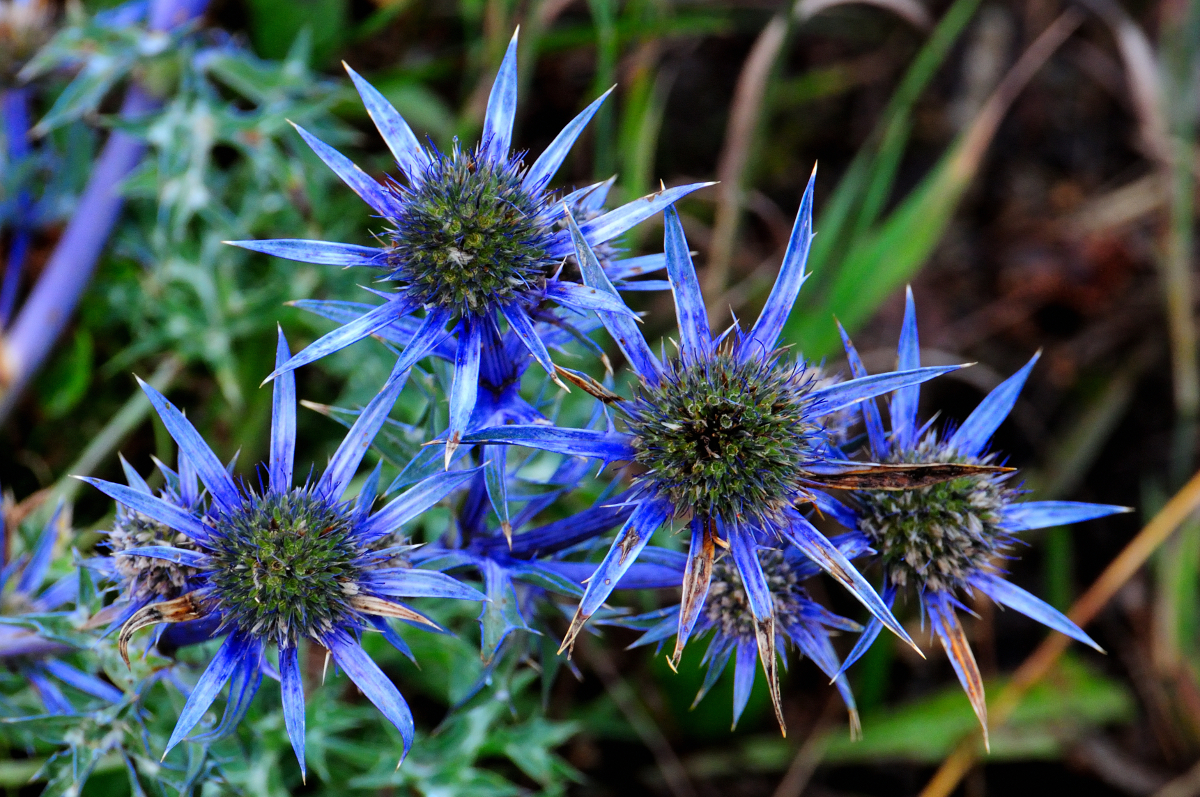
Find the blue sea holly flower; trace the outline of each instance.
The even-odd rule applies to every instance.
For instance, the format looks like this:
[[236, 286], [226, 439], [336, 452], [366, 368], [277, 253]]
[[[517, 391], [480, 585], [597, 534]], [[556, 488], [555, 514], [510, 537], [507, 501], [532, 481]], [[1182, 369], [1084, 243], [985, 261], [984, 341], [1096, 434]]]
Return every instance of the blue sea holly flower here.
[[[465, 430], [477, 398], [481, 344], [487, 325], [507, 324], [552, 378], [558, 378], [545, 344], [533, 326], [549, 301], [579, 311], [602, 310], [634, 317], [620, 299], [569, 280], [561, 267], [574, 250], [571, 233], [564, 228], [566, 207], [591, 218], [582, 225], [582, 234], [591, 246], [603, 245], [707, 182], [668, 189], [602, 214], [596, 202], [607, 193], [607, 184], [593, 185], [564, 196], [547, 188], [577, 138], [608, 95], [601, 96], [570, 122], [532, 165], [510, 147], [517, 100], [517, 36], [513, 35], [490, 95], [480, 144], [466, 149], [456, 141], [448, 153], [420, 145], [407, 123], [376, 89], [347, 67], [368, 111], [395, 158], [405, 182], [377, 183], [336, 151], [298, 127], [303, 140], [388, 224], [378, 248], [308, 240], [278, 240], [230, 242], [248, 249], [302, 262], [375, 268], [398, 289], [385, 295], [385, 304], [329, 333], [280, 366], [271, 377], [321, 358], [423, 309], [425, 318], [400, 359], [414, 364], [451, 324], [457, 342], [446, 455], [447, 461]], [[611, 264], [616, 279], [646, 272], [646, 265]]]
[[[1017, 532], [1069, 524], [1129, 511], [1126, 507], [1067, 501], [1021, 501], [1023, 491], [1011, 485], [1012, 471], [969, 474], [933, 485], [902, 491], [861, 490], [853, 494], [852, 509], [829, 498], [827, 502], [835, 518], [862, 533], [879, 555], [884, 577], [883, 596], [890, 606], [900, 591], [913, 592], [945, 650], [987, 736], [986, 704], [982, 679], [957, 613], [959, 609], [968, 611], [959, 600], [978, 592], [1049, 627], [1099, 650], [1099, 646], [1078, 626], [1050, 605], [1006, 580], [998, 562], [1011, 557]], [[1039, 353], [1019, 371], [995, 388], [957, 429], [940, 429], [917, 425], [919, 386], [897, 389], [890, 401], [891, 433], [885, 433], [878, 407], [872, 401], [860, 404], [867, 431], [871, 458], [885, 463], [978, 465], [996, 462], [1001, 455], [989, 448], [989, 440], [1012, 409]], [[899, 346], [899, 368], [920, 367], [915, 305], [909, 289]], [[873, 620], [843, 666], [849, 666], [866, 651], [881, 629]], [[862, 379], [867, 373], [850, 339], [841, 331], [853, 375]]]
[[[78, 651], [78, 646], [67, 637], [49, 630], [50, 618], [77, 599], [80, 575], [77, 570], [46, 585], [64, 514], [60, 505], [41, 531], [32, 550], [22, 554], [0, 569], [0, 663], [21, 676], [37, 695], [47, 713], [63, 715], [75, 714], [76, 710], [60, 686], [64, 684], [87, 695], [109, 703], [120, 703], [123, 693], [109, 683], [81, 670], [61, 659], [65, 656]], [[0, 539], [8, 539], [4, 513], [0, 510]]]
[[[413, 716], [399, 691], [365, 652], [358, 641], [364, 630], [380, 630], [396, 641], [387, 624], [387, 617], [437, 628], [436, 624], [401, 601], [419, 596], [482, 601], [485, 595], [439, 572], [391, 565], [409, 546], [378, 547], [402, 526], [472, 478], [473, 470], [447, 471], [422, 481], [372, 514], [378, 480], [377, 469], [355, 501], [344, 500], [344, 493], [401, 388], [394, 378], [363, 410], [318, 480], [292, 487], [293, 462], [296, 439], [295, 376], [287, 371], [275, 383], [267, 484], [257, 490], [236, 482], [184, 415], [153, 388], [142, 382], [143, 389], [211, 498], [203, 515], [137, 489], [92, 478], [86, 480], [123, 505], [188, 537], [197, 550], [160, 544], [124, 550], [119, 555], [162, 559], [194, 569], [197, 587], [173, 600], [151, 603], [132, 615], [121, 630], [117, 646], [126, 658], [129, 639], [141, 627], [216, 618], [226, 639], [189, 696], [165, 750], [169, 751], [197, 725], [227, 681], [232, 685], [221, 723], [208, 735], [220, 735], [238, 724], [269, 666], [264, 656], [267, 645], [277, 645], [286, 729], [304, 772], [305, 716], [298, 648], [304, 638], [326, 647], [335, 662], [400, 732], [406, 754], [414, 735]], [[291, 355], [281, 332], [275, 361], [281, 365]]]
[[[857, 738], [861, 732], [857, 708], [846, 676], [840, 672], [840, 664], [830, 639], [831, 631], [861, 632], [861, 625], [832, 613], [812, 600], [802, 583], [819, 572], [815, 564], [796, 549], [772, 547], [772, 540], [764, 540], [755, 553], [773, 599], [776, 634], [813, 662], [833, 680], [849, 712], [851, 735]], [[707, 666], [705, 678], [692, 706], [699, 703], [724, 672], [730, 660], [734, 659], [733, 729], [745, 709], [756, 676], [758, 644], [755, 619], [740, 572], [731, 555], [723, 551], [714, 559], [708, 591], [692, 632], [695, 637], [711, 636], [701, 664]], [[682, 606], [678, 605], [641, 615], [613, 620], [608, 624], [645, 629], [645, 633], [631, 647], [659, 644], [677, 633]], [[867, 552], [861, 535], [851, 533], [831, 541], [849, 559]], [[777, 672], [773, 667], [767, 671], [772, 696], [779, 694]], [[677, 583], [682, 583], [687, 561], [682, 555], [676, 563]], [[778, 723], [786, 731], [778, 700], [774, 700]], [[650, 546], [645, 553], [657, 550]]]
[[[111, 555], [92, 558], [85, 563], [116, 585], [117, 599], [90, 619], [89, 626], [107, 625], [118, 629], [134, 614], [150, 603], [175, 599], [195, 588], [198, 571], [186, 564], [156, 557], [128, 555], [124, 552], [147, 547], [167, 546], [196, 552], [200, 550], [190, 537], [118, 501], [114, 522], [104, 545]], [[156, 493], [122, 455], [120, 460], [129, 488], [145, 495], [154, 496], [191, 514], [202, 515], [204, 511], [204, 496], [195, 469], [183, 453], [178, 458], [178, 473], [155, 458], [155, 462], [164, 479], [164, 486]]]
[[[876, 616], [911, 645], [909, 637], [862, 575], [796, 508], [819, 499], [818, 486], [854, 486], [865, 479], [894, 486], [945, 479], [946, 474], [921, 466], [848, 463], [829, 444], [822, 418], [865, 399], [945, 373], [957, 367], [914, 369], [819, 387], [803, 359], [787, 360], [775, 346], [806, 275], [805, 264], [812, 236], [813, 179], [809, 181], [779, 276], [755, 326], [747, 333], [736, 324], [717, 338], [711, 336], [697, 278], [677, 212], [667, 208], [665, 254], [680, 329], [677, 356], [661, 358], [651, 350], [634, 321], [625, 314], [602, 311], [598, 314], [640, 380], [630, 400], [599, 389], [593, 393], [621, 412], [626, 431], [598, 431], [531, 425], [493, 427], [465, 436], [464, 441], [514, 444], [639, 466], [632, 512], [588, 585], [563, 647], [569, 647], [582, 625], [602, 604], [657, 529], [673, 518], [691, 518], [691, 542], [675, 654], [676, 663], [705, 603], [716, 547], [727, 548], [741, 575], [756, 625], [760, 659], [769, 673], [774, 666], [775, 616], [768, 582], [754, 553], [759, 533], [796, 548], [841, 582]], [[568, 217], [585, 285], [616, 299], [617, 295], [580, 228]]]

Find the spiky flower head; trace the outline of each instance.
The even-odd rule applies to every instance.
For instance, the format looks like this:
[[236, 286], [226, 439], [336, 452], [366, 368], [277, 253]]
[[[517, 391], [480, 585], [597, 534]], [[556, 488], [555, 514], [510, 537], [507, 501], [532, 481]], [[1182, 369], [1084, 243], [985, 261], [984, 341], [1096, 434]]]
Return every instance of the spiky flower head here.
[[[830, 640], [831, 632], [863, 630], [857, 623], [831, 613], [812, 600], [802, 583], [819, 572], [812, 562], [797, 551], [773, 547], [766, 538], [755, 554], [770, 593], [775, 620], [776, 648], [782, 653], [789, 645], [811, 660], [834, 681], [850, 714], [851, 735], [858, 736], [859, 724], [854, 698]], [[731, 658], [735, 661], [733, 711], [734, 728], [745, 708], [756, 676], [756, 657], [763, 630], [752, 606], [740, 568], [729, 553], [714, 558], [708, 591], [692, 634], [697, 638], [710, 637], [702, 662], [707, 666], [706, 676], [693, 705], [702, 700], [727, 667]], [[610, 623], [646, 630], [634, 645], [661, 644], [677, 632], [682, 605]], [[767, 669], [768, 685], [781, 729], [785, 729], [781, 708], [776, 661]], [[843, 553], [852, 558], [864, 550], [858, 535], [847, 535], [835, 541]], [[676, 571], [679, 581], [683, 580], [686, 564], [680, 556]], [[655, 550], [657, 560], [663, 560], [668, 554]]]
[[[105, 611], [114, 614], [114, 622], [121, 625], [134, 612], [153, 601], [174, 599], [189, 591], [197, 570], [184, 564], [155, 557], [131, 555], [124, 552], [146, 547], [169, 546], [196, 552], [198, 547], [187, 535], [176, 531], [167, 525], [119, 502], [113, 525], [107, 533], [106, 545], [113, 556], [99, 561], [106, 565], [110, 575], [116, 583], [121, 600]], [[178, 472], [155, 460], [165, 484], [157, 496], [187, 512], [201, 511], [203, 498], [196, 473], [185, 455], [180, 455]], [[156, 494], [122, 456], [121, 461], [129, 487], [145, 495]]]
[[[589, 186], [564, 195], [548, 187], [574, 143], [607, 96], [607, 92], [578, 114], [532, 164], [510, 146], [517, 103], [517, 38], [514, 33], [491, 92], [479, 144], [465, 148], [456, 141], [447, 154], [420, 144], [408, 124], [378, 91], [350, 68], [346, 67], [370, 115], [395, 158], [402, 176], [381, 185], [336, 151], [303, 129], [296, 129], [318, 156], [375, 211], [386, 227], [379, 235], [382, 246], [370, 247], [319, 241], [286, 240], [230, 242], [245, 248], [301, 262], [374, 268], [396, 288], [381, 306], [321, 338], [281, 366], [269, 379], [379, 332], [422, 309], [426, 315], [398, 361], [398, 370], [404, 373], [443, 339], [448, 325], [457, 339], [446, 456], [449, 461], [469, 422], [477, 396], [481, 345], [488, 326], [507, 326], [553, 379], [559, 379], [536, 320], [570, 326], [562, 315], [546, 312], [556, 304], [580, 312], [603, 310], [634, 316], [621, 301], [571, 282], [559, 267], [574, 251], [570, 232], [563, 227], [566, 214], [573, 211], [593, 217], [583, 225], [585, 240], [599, 247], [706, 183], [669, 188], [606, 213], [600, 212], [611, 182]], [[627, 278], [662, 267], [657, 263], [605, 260], [610, 278], [624, 287]]]
[[[448, 471], [421, 481], [372, 515], [380, 471], [375, 470], [354, 502], [343, 495], [400, 391], [400, 380], [392, 379], [359, 416], [318, 481], [292, 487], [296, 426], [295, 377], [288, 371], [275, 384], [268, 483], [258, 491], [237, 483], [182, 413], [150, 386], [142, 385], [154, 408], [209, 494], [208, 506], [185, 508], [151, 493], [95, 479], [86, 479], [118, 502], [190, 539], [193, 548], [155, 545], [126, 549], [119, 556], [156, 558], [194, 569], [189, 591], [172, 600], [146, 604], [126, 620], [117, 644], [124, 655], [131, 636], [143, 627], [210, 619], [227, 638], [188, 699], [166, 749], [172, 749], [198, 723], [226, 682], [234, 679], [221, 728], [236, 726], [262, 680], [265, 647], [278, 645], [286, 728], [300, 764], [304, 768], [304, 693], [298, 658], [299, 643], [307, 638], [328, 649], [338, 665], [400, 731], [406, 753], [413, 739], [413, 718], [400, 692], [363, 650], [358, 640], [363, 630], [378, 630], [408, 653], [388, 624], [388, 617], [438, 627], [402, 601], [419, 596], [483, 601], [483, 594], [442, 573], [403, 566], [389, 566], [398, 551], [394, 545], [380, 550], [378, 543], [470, 479], [472, 471]], [[276, 363], [285, 362], [291, 354], [280, 332]]]
[[646, 470], [637, 479], [673, 506], [729, 525], [744, 520], [761, 524], [780, 523], [786, 510], [808, 489], [805, 466], [828, 456], [825, 431], [812, 410], [815, 382], [802, 362], [781, 363], [776, 360], [742, 359], [730, 347], [717, 351], [708, 359], [686, 363], [675, 357], [664, 362], [664, 377], [658, 384], [640, 383], [627, 409], [627, 427], [633, 436], [634, 460]]
[[[46, 630], [48, 614], [58, 612], [77, 599], [79, 583], [77, 571], [47, 584], [55, 546], [66, 524], [67, 513], [61, 503], [43, 527], [30, 550], [22, 551], [13, 561], [5, 563], [0, 581], [0, 613], [7, 621], [0, 624], [0, 665], [19, 674], [31, 688], [49, 714], [67, 715], [76, 713], [76, 708], [60, 686], [64, 684], [81, 693], [111, 703], [120, 702], [123, 693], [107, 682], [64, 661], [63, 657], [77, 651], [78, 643], [67, 636]], [[0, 540], [7, 552], [9, 535], [17, 531], [8, 525], [3, 507], [0, 507]], [[33, 615], [29, 624], [22, 623], [21, 615]]]
[[[601, 311], [597, 313], [636, 373], [639, 384], [631, 401], [580, 378], [577, 383], [620, 412], [626, 431], [600, 432], [535, 425], [512, 425], [481, 430], [462, 439], [468, 442], [515, 443], [571, 455], [637, 463], [646, 469], [636, 477], [637, 492], [626, 500], [634, 509], [590, 581], [563, 646], [568, 647], [589, 617], [603, 604], [657, 529], [673, 518], [690, 520], [692, 536], [673, 661], [677, 660], [701, 613], [709, 586], [716, 546], [728, 548], [742, 578], [748, 602], [758, 626], [759, 656], [766, 670], [773, 673], [776, 617], [770, 588], [754, 553], [760, 534], [807, 557], [836, 578], [902, 639], [912, 642], [874, 590], [834, 545], [799, 512], [799, 505], [824, 501], [818, 487], [930, 483], [943, 480], [959, 466], [943, 466], [933, 475], [927, 466], [850, 463], [829, 446], [822, 418], [897, 387], [919, 383], [954, 368], [914, 369], [817, 387], [802, 358], [790, 359], [776, 349], [779, 336], [805, 278], [805, 264], [812, 237], [813, 179], [809, 182], [777, 281], [754, 327], [747, 333], [736, 324], [716, 339], [711, 333], [695, 270], [679, 218], [673, 207], [666, 211], [665, 255], [679, 323], [678, 354], [663, 361], [651, 350], [634, 321], [625, 314]], [[617, 299], [618, 295], [580, 227], [568, 218], [584, 282], [596, 292]]]
[[[1001, 522], [1005, 508], [1015, 500], [1019, 492], [1009, 485], [1010, 474], [979, 473], [920, 488], [900, 491], [862, 490], [853, 495], [859, 518], [858, 526], [878, 552], [889, 583], [902, 590], [912, 584], [922, 589], [942, 590], [969, 589], [972, 574], [991, 568], [996, 558], [1005, 556], [1013, 540]], [[914, 464], [950, 463], [974, 465], [991, 464], [995, 456], [964, 456], [940, 440], [937, 429], [930, 429], [913, 449], [892, 451], [884, 462]]]
[[[826, 502], [833, 516], [866, 535], [879, 553], [884, 572], [884, 597], [890, 605], [900, 590], [915, 595], [947, 653], [987, 736], [986, 707], [982, 679], [957, 614], [961, 599], [977, 591], [1091, 647], [1099, 647], [1082, 629], [1044, 601], [1005, 580], [1000, 560], [1011, 558], [1011, 544], [1020, 531], [1074, 523], [1129, 510], [1118, 506], [1062, 501], [1021, 501], [1022, 491], [1012, 486], [1013, 473], [979, 471], [935, 485], [901, 492], [861, 491], [854, 494], [852, 508], [830, 499]], [[1001, 454], [990, 449], [990, 439], [1012, 409], [1039, 355], [1035, 355], [1022, 369], [995, 388], [959, 427], [944, 433], [917, 424], [920, 389], [915, 385], [897, 390], [890, 399], [891, 433], [886, 435], [878, 408], [873, 401], [861, 403], [871, 458], [882, 462], [913, 463], [936, 469], [946, 463], [969, 466], [999, 461]], [[915, 305], [909, 288], [898, 353], [900, 368], [916, 368], [920, 362]], [[847, 667], [865, 652], [881, 629], [873, 620], [847, 659]], [[846, 333], [841, 331], [853, 376], [865, 378], [867, 371]]]

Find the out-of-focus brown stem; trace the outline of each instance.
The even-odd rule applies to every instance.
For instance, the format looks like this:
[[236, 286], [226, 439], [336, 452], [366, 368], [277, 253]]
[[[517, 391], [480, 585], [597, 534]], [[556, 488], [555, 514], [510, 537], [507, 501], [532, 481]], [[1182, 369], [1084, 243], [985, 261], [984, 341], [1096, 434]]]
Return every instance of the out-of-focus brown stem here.
[[[1119, 590], [1190, 515], [1200, 507], [1200, 471], [1185, 485], [1119, 554], [1075, 603], [1067, 616], [1078, 625], [1084, 626], [1094, 619]], [[1004, 725], [1028, 690], [1048, 674], [1071, 641], [1068, 637], [1054, 632], [1018, 668], [1007, 685], [988, 708], [992, 727]], [[964, 738], [947, 758], [921, 793], [921, 797], [948, 797], [975, 763], [979, 754], [979, 735], [977, 731]]]
[[710, 323], [716, 323], [725, 317], [726, 311], [716, 300], [723, 292], [728, 280], [741, 212], [744, 174], [753, 142], [762, 114], [765, 94], [769, 78], [787, 37], [790, 14], [783, 12], [772, 17], [753, 45], [740, 74], [731, 106], [724, 143], [717, 167], [718, 194], [713, 236], [704, 278], [704, 292], [709, 301]]

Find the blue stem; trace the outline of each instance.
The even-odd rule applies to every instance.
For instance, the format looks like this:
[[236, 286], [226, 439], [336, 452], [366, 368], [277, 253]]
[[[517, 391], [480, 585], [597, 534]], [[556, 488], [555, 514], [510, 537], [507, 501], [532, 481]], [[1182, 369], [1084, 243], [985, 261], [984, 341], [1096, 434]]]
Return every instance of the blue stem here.
[[[116, 222], [124, 201], [117, 191], [118, 186], [140, 161], [145, 149], [144, 141], [120, 131], [112, 131], [98, 159], [77, 208], [33, 289], [18, 315], [6, 340], [0, 340], [0, 426], [7, 419], [23, 390], [41, 366], [75, 310]], [[209, 0], [153, 0], [149, 17], [151, 30], [162, 31], [184, 23], [202, 14]], [[127, 119], [145, 115], [161, 106], [161, 102], [134, 84], [126, 92], [120, 115]]]
[[[0, 331], [6, 327], [11, 317], [25, 261], [31, 240], [30, 219], [31, 196], [28, 191], [22, 190], [17, 197], [12, 221], [13, 233], [3, 280], [0, 284]], [[0, 112], [2, 116], [9, 163], [15, 165], [27, 157], [30, 151], [28, 132], [30, 128], [29, 110], [30, 92], [29, 88], [17, 88], [0, 91]]]
[[[21, 276], [32, 237], [31, 229], [24, 225], [16, 227], [12, 238], [2, 283], [0, 283], [0, 332], [7, 326], [14, 308]], [[22, 193], [21, 200], [27, 199], [27, 194]]]

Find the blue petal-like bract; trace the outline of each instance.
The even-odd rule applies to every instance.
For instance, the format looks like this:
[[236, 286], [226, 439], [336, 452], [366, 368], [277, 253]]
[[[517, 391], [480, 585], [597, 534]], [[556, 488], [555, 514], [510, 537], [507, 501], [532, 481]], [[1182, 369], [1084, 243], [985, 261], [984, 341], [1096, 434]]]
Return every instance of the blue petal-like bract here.
[[485, 600], [486, 596], [471, 586], [462, 583], [452, 577], [440, 572], [409, 567], [396, 567], [368, 571], [361, 578], [359, 584], [382, 596], [400, 598], [414, 598], [425, 597], [480, 601]]
[[981, 573], [972, 577], [971, 584], [979, 589], [997, 603], [1015, 610], [1048, 627], [1085, 644], [1103, 653], [1103, 649], [1085, 632], [1075, 623], [1055, 608], [1023, 589], [994, 574]]
[[612, 461], [632, 460], [635, 453], [630, 435], [616, 432], [603, 432], [585, 429], [573, 429], [534, 425], [518, 425], [514, 424], [487, 428], [475, 431], [463, 437], [463, 443], [498, 443], [515, 444], [572, 456], [580, 456]]
[[[280, 375], [273, 385], [272, 421], [270, 434], [269, 487], [273, 493], [282, 493], [291, 488], [296, 440], [296, 389], [294, 372], [289, 371]], [[290, 358], [291, 353], [281, 328], [279, 328], [275, 366], [279, 367]]]
[[857, 528], [858, 519], [854, 512], [844, 504], [826, 493], [818, 491], [812, 491], [811, 496], [813, 503], [821, 514], [830, 516], [845, 528], [852, 530]]
[[991, 437], [1012, 409], [1030, 372], [1040, 357], [1040, 351], [1021, 369], [991, 391], [947, 441], [947, 448], [965, 457], [977, 456], [983, 451]]
[[61, 690], [51, 681], [46, 676], [46, 671], [38, 665], [23, 668], [22, 673], [29, 681], [49, 714], [70, 715], [75, 713], [73, 708]]
[[814, 402], [814, 410], [824, 415], [852, 406], [865, 399], [872, 398], [905, 386], [918, 384], [959, 369], [963, 366], [954, 366], [936, 366], [874, 375], [850, 380], [814, 390], [810, 394]]
[[321, 141], [298, 125], [293, 124], [298, 133], [323, 162], [349, 187], [379, 214], [385, 217], [394, 217], [397, 211], [396, 202], [386, 189], [338, 151]]
[[494, 163], [502, 163], [506, 161], [510, 150], [517, 103], [517, 59], [518, 31], [513, 34], [489, 96], [483, 128], [482, 141], [484, 157]]
[[[892, 421], [892, 443], [897, 449], [907, 450], [916, 444], [916, 422], [920, 391], [916, 384], [897, 389], [891, 398], [890, 409]], [[920, 367], [919, 342], [915, 306], [910, 285], [906, 290], [906, 307], [898, 349], [898, 361], [897, 370], [912, 370]]]
[[[626, 315], [618, 313], [599, 312], [598, 316], [639, 376], [651, 385], [657, 385], [662, 377], [662, 367], [634, 321]], [[584, 283], [588, 286], [605, 292], [619, 299], [619, 295], [606, 275], [597, 257], [572, 216], [568, 211], [567, 222]]]
[[252, 251], [298, 262], [345, 267], [387, 267], [387, 250], [343, 243], [298, 239], [271, 239], [269, 240], [254, 240], [228, 241], [224, 243]]
[[283, 713], [287, 733], [302, 772], [302, 778], [306, 773], [305, 750], [305, 710], [304, 687], [299, 664], [298, 649], [295, 645], [279, 648], [279, 665], [281, 680]]
[[532, 193], [543, 189], [553, 178], [581, 133], [613, 90], [609, 89], [582, 111], [569, 123], [562, 130], [532, 165], [524, 176], [522, 184], [525, 190]]
[[680, 336], [680, 347], [684, 365], [694, 365], [708, 359], [712, 343], [705, 305], [690, 252], [678, 214], [673, 205], [665, 209], [665, 253], [670, 284], [674, 297]]
[[627, 316], [632, 319], [637, 319], [636, 313], [628, 307], [615, 291], [610, 293], [595, 287], [560, 281], [548, 282], [545, 288], [546, 297], [558, 303], [576, 310], [605, 312]]
[[108, 683], [101, 680], [57, 659], [46, 659], [41, 662], [41, 666], [52, 675], [64, 683], [84, 693], [112, 703], [119, 703], [124, 697], [123, 693]]
[[796, 514], [791, 514], [791, 524], [781, 527], [781, 533], [807, 556], [837, 580], [876, 617], [882, 621], [886, 627], [911, 646], [916, 647], [900, 623], [894, 617], [889, 608], [866, 580], [831, 542], [805, 519]]
[[59, 503], [39, 536], [29, 561], [25, 564], [16, 588], [17, 594], [32, 595], [40, 587], [51, 565], [54, 547], [57, 540], [63, 504]]
[[211, 532], [198, 518], [177, 506], [152, 495], [147, 495], [128, 487], [94, 478], [86, 477], [81, 480], [93, 486], [123, 505], [156, 520], [202, 544], [209, 540]]
[[221, 506], [228, 510], [234, 510], [241, 502], [240, 494], [229, 473], [187, 418], [157, 390], [139, 378], [138, 382], [154, 407], [167, 430], [178, 446], [182, 455], [186, 455], [207, 489]]
[[467, 470], [442, 472], [422, 481], [388, 504], [359, 527], [357, 534], [359, 544], [367, 544], [394, 532], [414, 518], [440, 501], [454, 490], [466, 483], [474, 476], [475, 470]]
[[[871, 453], [876, 462], [888, 456], [888, 442], [883, 429], [882, 421], [878, 406], [872, 398], [859, 403], [866, 428]], [[861, 378], [869, 375], [856, 349], [842, 325], [838, 321], [837, 325], [853, 378]], [[901, 390], [918, 390], [920, 388], [912, 387]]]
[[555, 372], [555, 367], [545, 344], [535, 329], [531, 320], [525, 310], [518, 305], [514, 304], [502, 307], [502, 313], [507, 320], [512, 331], [516, 335], [546, 372], [553, 376]]
[[324, 636], [323, 640], [338, 665], [358, 687], [362, 692], [401, 733], [405, 755], [413, 742], [414, 724], [411, 712], [403, 697], [392, 682], [366, 653], [358, 641], [345, 631], [335, 628]]
[[730, 532], [728, 540], [731, 554], [742, 580], [750, 611], [756, 620], [761, 621], [772, 617], [774, 613], [773, 599], [756, 552], [758, 547], [749, 529], [738, 529]]
[[743, 642], [737, 644], [734, 677], [733, 714], [733, 728], [735, 728], [748, 702], [756, 675], [757, 661], [757, 651], [754, 642]]
[[168, 752], [184, 738], [203, 717], [240, 662], [244, 657], [253, 653], [260, 643], [248, 639], [236, 631], [229, 635], [207, 667], [189, 696], [166, 746]]
[[201, 552], [161, 545], [163, 546], [147, 546], [131, 548], [114, 552], [115, 556], [135, 556], [151, 558], [167, 561], [190, 567], [203, 567], [209, 564], [208, 556]]
[[440, 339], [440, 331], [449, 312], [442, 310], [432, 310], [426, 317], [421, 328], [395, 363], [386, 384], [361, 413], [331, 459], [321, 479], [319, 487], [325, 495], [339, 499], [352, 478], [371, 443], [380, 430], [404, 386], [413, 365], [427, 353], [430, 347]]
[[[336, 329], [318, 339], [277, 368], [263, 381], [269, 381], [277, 377], [282, 372], [295, 369], [331, 354], [369, 336], [416, 309], [418, 303], [407, 298], [399, 297], [391, 300], [359, 318]], [[426, 320], [433, 316], [432, 311]]]
[[624, 574], [635, 562], [639, 554], [649, 541], [654, 531], [670, 518], [673, 511], [667, 502], [651, 499], [645, 501], [638, 506], [618, 534], [612, 545], [590, 580], [580, 603], [579, 612], [584, 617], [590, 617], [605, 602]]
[[[153, 494], [153, 491], [145, 480], [141, 476], [128, 462], [122, 454], [118, 452], [118, 457], [122, 467], [128, 485], [134, 489], [147, 494]], [[3, 528], [2, 521], [0, 521], [0, 533], [3, 533]]]
[[379, 131], [396, 162], [412, 184], [418, 183], [430, 162], [427, 154], [408, 124], [390, 102], [376, 89], [347, 64], [342, 64], [351, 78], [373, 123]]
[[[669, 189], [634, 200], [601, 216], [586, 222], [580, 226], [582, 234], [590, 244], [595, 245], [606, 242], [622, 234], [690, 193], [714, 184], [712, 183], [696, 183]], [[564, 255], [572, 253], [571, 235], [560, 232], [551, 248], [552, 255]]]
[[742, 345], [743, 356], [757, 356], [765, 359], [775, 350], [779, 335], [792, 310], [800, 290], [809, 275], [805, 270], [813, 236], [812, 217], [816, 169], [815, 166], [803, 196], [778, 276], [758, 319]]
[[455, 360], [454, 375], [449, 398], [449, 425], [447, 432], [449, 442], [445, 467], [449, 467], [449, 456], [452, 452], [449, 447], [456, 446], [467, 426], [475, 406], [478, 393], [483, 324], [492, 322], [486, 319], [477, 317], [465, 317], [461, 323], [465, 330], [458, 335], [458, 347]]
[[1003, 512], [1001, 523], [1006, 530], [1014, 532], [1046, 528], [1071, 524], [1130, 511], [1127, 507], [1080, 502], [1062, 501], [1033, 501], [1009, 505]]
[[[883, 629], [883, 624], [876, 618], [872, 617], [860, 635], [855, 645], [842, 664], [839, 670], [839, 675], [844, 672], [866, 653]], [[895, 597], [895, 589], [885, 585], [882, 595], [885, 604], [890, 610], [894, 603]]]

